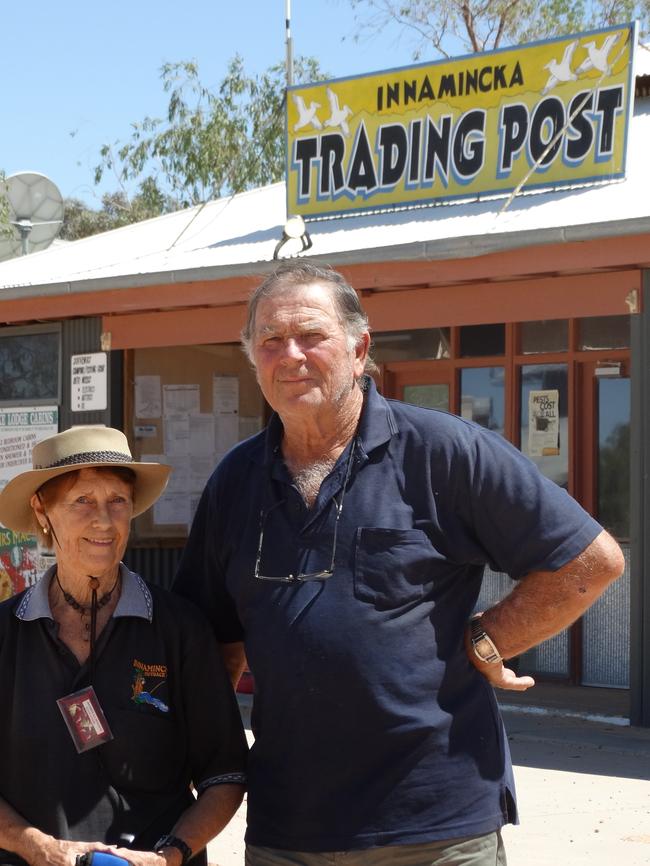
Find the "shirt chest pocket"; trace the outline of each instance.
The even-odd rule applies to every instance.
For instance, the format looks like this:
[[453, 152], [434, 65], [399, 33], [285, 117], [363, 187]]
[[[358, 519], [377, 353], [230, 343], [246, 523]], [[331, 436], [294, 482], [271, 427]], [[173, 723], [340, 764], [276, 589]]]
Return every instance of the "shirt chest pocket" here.
[[400, 529], [360, 527], [357, 532], [354, 567], [354, 592], [357, 599], [374, 604], [378, 609], [395, 608], [417, 600], [422, 597], [435, 579], [435, 575], [445, 561], [435, 549], [424, 531], [417, 529]]

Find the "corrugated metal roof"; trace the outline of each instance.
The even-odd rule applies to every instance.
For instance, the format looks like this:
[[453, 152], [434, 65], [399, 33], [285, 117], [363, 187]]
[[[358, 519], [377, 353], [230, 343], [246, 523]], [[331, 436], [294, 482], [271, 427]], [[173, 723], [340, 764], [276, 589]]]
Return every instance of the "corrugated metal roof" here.
[[[313, 244], [309, 257], [321, 257], [331, 263], [464, 257], [528, 245], [650, 232], [650, 173], [646, 154], [650, 137], [650, 99], [637, 99], [631, 123], [626, 179], [619, 182], [519, 195], [503, 213], [503, 197], [310, 222], [308, 227]], [[10, 298], [221, 278], [261, 271], [271, 260], [285, 220], [285, 186], [280, 183], [67, 244], [0, 264], [0, 298]]]

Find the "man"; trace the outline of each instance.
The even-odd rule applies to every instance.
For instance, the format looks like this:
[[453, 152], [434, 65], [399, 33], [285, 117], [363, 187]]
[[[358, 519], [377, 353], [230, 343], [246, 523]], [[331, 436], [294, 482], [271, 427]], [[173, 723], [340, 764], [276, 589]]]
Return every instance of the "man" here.
[[[541, 476], [533, 465], [499, 436], [455, 416], [382, 398], [365, 372], [370, 341], [367, 319], [353, 290], [338, 273], [302, 262], [281, 267], [253, 294], [243, 338], [263, 393], [275, 413], [265, 431], [235, 447], [221, 462], [204, 491], [180, 568], [175, 589], [198, 602], [212, 621], [235, 681], [247, 660], [256, 682], [253, 722], [255, 741], [250, 763], [246, 862], [251, 866], [334, 863], [346, 851], [345, 864], [466, 865], [505, 864], [500, 827], [517, 819], [510, 757], [492, 686], [523, 690], [535, 684], [530, 677], [519, 677], [502, 662], [568, 627], [624, 569], [619, 547], [563, 490]], [[519, 579], [515, 591], [476, 620], [471, 621], [486, 563]]]

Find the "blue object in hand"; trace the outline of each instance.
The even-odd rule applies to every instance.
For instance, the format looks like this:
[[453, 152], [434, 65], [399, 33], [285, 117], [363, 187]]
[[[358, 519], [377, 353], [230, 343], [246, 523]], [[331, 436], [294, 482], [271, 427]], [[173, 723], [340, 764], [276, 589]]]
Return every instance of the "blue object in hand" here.
[[128, 866], [129, 861], [124, 858], [109, 853], [94, 851], [77, 856], [76, 861], [76, 866]]

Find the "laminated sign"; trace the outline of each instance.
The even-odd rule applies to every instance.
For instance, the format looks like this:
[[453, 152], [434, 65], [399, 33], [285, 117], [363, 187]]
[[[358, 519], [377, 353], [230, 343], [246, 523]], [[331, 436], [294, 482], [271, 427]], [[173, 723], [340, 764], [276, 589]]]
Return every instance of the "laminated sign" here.
[[632, 65], [636, 26], [626, 25], [503, 50], [288, 89], [287, 106], [287, 214], [308, 217], [350, 213], [510, 192], [522, 185], [526, 189], [610, 180], [624, 176], [628, 123], [633, 93]]

